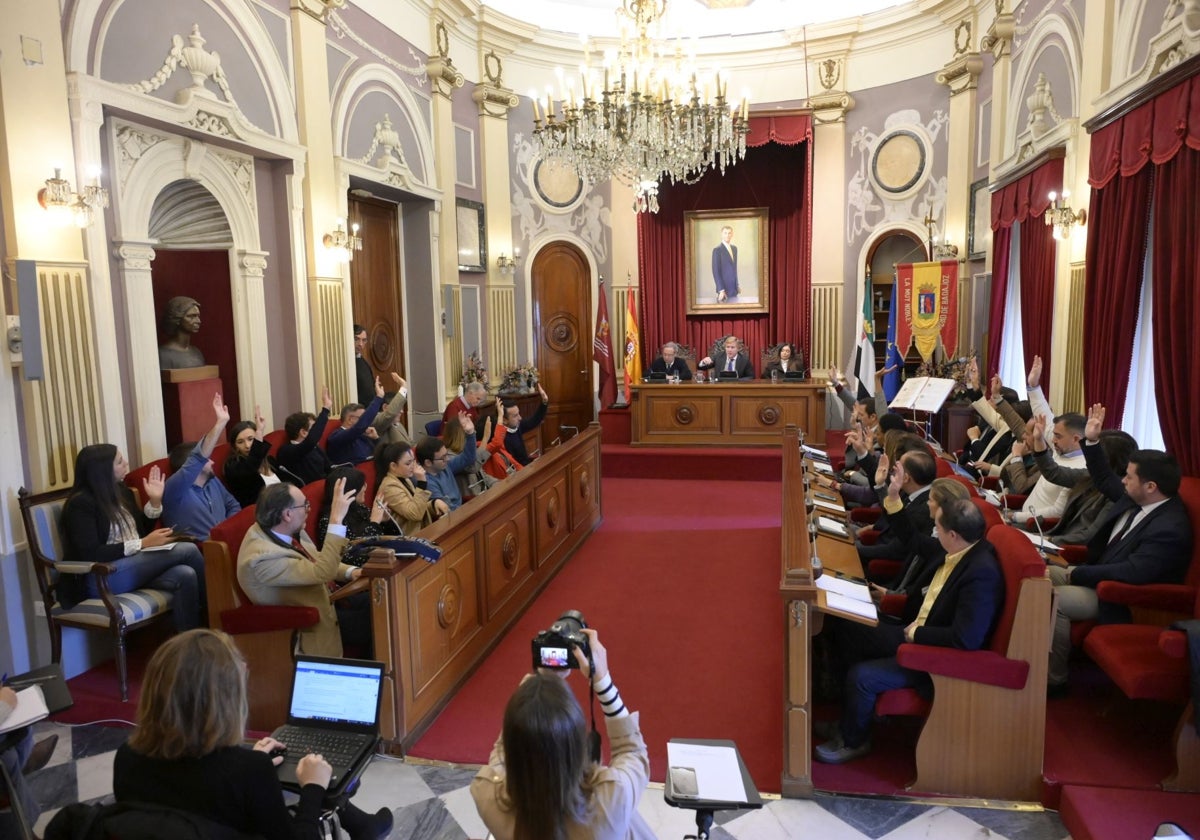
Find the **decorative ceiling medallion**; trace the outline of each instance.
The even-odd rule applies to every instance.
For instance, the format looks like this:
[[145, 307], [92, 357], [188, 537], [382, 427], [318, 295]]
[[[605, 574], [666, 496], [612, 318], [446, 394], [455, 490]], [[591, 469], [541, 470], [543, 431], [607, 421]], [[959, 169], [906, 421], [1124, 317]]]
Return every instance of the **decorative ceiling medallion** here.
[[563, 162], [554, 160], [538, 160], [534, 166], [532, 174], [532, 186], [538, 199], [550, 209], [561, 212], [570, 210], [577, 206], [583, 195], [584, 181], [572, 167]]
[[916, 132], [906, 129], [898, 129], [885, 134], [877, 144], [871, 158], [870, 172], [873, 183], [884, 193], [893, 198], [911, 194], [923, 181], [927, 174], [927, 164], [929, 157], [926, 141]]

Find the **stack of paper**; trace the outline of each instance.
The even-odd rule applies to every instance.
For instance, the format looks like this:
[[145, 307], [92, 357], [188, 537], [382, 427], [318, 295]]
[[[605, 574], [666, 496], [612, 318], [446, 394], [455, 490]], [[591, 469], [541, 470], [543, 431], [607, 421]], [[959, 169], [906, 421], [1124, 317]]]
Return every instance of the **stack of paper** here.
[[31, 724], [48, 716], [49, 712], [41, 687], [34, 685], [16, 692], [17, 706], [0, 727], [0, 734]]
[[834, 520], [824, 516], [817, 516], [817, 522], [818, 528], [823, 531], [842, 537], [848, 537], [848, 533], [844, 525]]
[[701, 800], [736, 803], [747, 803], [746, 790], [738, 762], [736, 749], [728, 746], [689, 744], [668, 740], [668, 763], [671, 768], [684, 768], [694, 770], [698, 791], [695, 798]]
[[809, 458], [827, 462], [829, 457], [825, 451], [805, 444], [801, 444], [802, 455]]
[[1039, 546], [1046, 551], [1054, 553], [1060, 553], [1062, 548], [1048, 539], [1039, 536], [1038, 534], [1018, 529], [1018, 531], [1028, 538], [1035, 546]]
[[877, 610], [871, 598], [868, 585], [829, 574], [825, 574], [816, 580], [816, 587], [826, 592], [826, 608], [874, 620], [878, 618]]

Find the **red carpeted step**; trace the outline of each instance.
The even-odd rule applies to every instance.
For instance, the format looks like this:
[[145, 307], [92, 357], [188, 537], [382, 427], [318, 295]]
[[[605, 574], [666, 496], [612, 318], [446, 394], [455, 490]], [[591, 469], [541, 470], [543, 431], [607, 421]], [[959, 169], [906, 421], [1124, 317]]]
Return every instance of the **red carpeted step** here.
[[1193, 836], [1200, 836], [1200, 794], [1169, 793], [1161, 791], [1067, 785], [1062, 790], [1060, 815], [1073, 840], [1131, 840], [1135, 838], [1151, 838], [1162, 822], [1174, 822]]
[[602, 460], [602, 475], [607, 478], [651, 478], [704, 481], [756, 481], [781, 482], [782, 458], [779, 448], [659, 447], [637, 447], [605, 444], [601, 446]]
[[[639, 711], [650, 753], [652, 779], [663, 780], [669, 737], [735, 739], [757, 784], [762, 791], [778, 791], [782, 767], [782, 637], [779, 631], [782, 607], [778, 597], [780, 501], [777, 488], [765, 482], [650, 481], [604, 478], [604, 522], [514, 626], [412, 750], [415, 756], [483, 764], [498, 734], [505, 702], [530, 665], [530, 639], [568, 609], [580, 609], [610, 652], [614, 678], [629, 708]], [[572, 684], [585, 703], [583, 680], [575, 675]]]

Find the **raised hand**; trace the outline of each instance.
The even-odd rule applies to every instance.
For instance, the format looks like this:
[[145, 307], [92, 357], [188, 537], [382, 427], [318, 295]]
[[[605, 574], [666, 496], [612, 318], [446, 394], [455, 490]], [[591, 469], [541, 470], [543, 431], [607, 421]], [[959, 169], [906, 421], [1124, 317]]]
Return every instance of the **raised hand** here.
[[539, 382], [537, 388], [543, 402], [549, 403], [549, 398], [546, 392]]
[[875, 375], [876, 382], [881, 382], [883, 378], [897, 370], [899, 366], [897, 363], [876, 372]]
[[890, 481], [888, 485], [888, 495], [898, 497], [901, 489], [905, 483], [907, 478], [905, 469], [902, 462], [898, 460], [892, 471]]
[[229, 422], [230, 416], [228, 407], [223, 403], [223, 399], [221, 393], [216, 393], [213, 398], [212, 405], [216, 421], [223, 425]]
[[887, 455], [883, 454], [879, 458], [874, 478], [874, 486], [880, 486], [887, 480], [891, 466], [890, 461]]
[[1042, 359], [1039, 355], [1035, 355], [1027, 377], [1027, 384], [1029, 389], [1033, 389], [1039, 386], [1041, 376], [1043, 367], [1043, 363]]
[[396, 372], [392, 372], [391, 376], [393, 380], [396, 385], [398, 390], [407, 386], [407, 381]]
[[973, 356], [969, 359], [966, 370], [967, 385], [970, 390], [978, 390], [980, 385], [980, 374], [977, 359]]
[[1106, 411], [1103, 405], [1098, 403], [1092, 405], [1089, 411], [1087, 422], [1085, 428], [1085, 436], [1088, 441], [1093, 443], [1097, 441], [1102, 430], [1105, 417]]
[[378, 440], [379, 436], [378, 430], [372, 425], [367, 427], [363, 432], [363, 436], [370, 440]]
[[377, 375], [374, 380], [374, 387], [375, 393], [377, 398], [382, 398], [385, 392], [380, 380], [380, 379]]
[[475, 431], [475, 426], [469, 415], [465, 412], [460, 412], [459, 417], [459, 421], [465, 435], [472, 435]]
[[255, 436], [256, 440], [262, 440], [265, 432], [265, 426], [266, 422], [259, 405], [256, 405], [254, 411], [254, 420], [256, 429]]
[[491, 440], [492, 424], [492, 418], [489, 416], [485, 418], [482, 434], [478, 437], [478, 443], [481, 445], [485, 445]]
[[990, 400], [994, 403], [998, 403], [1002, 399], [1001, 390], [1003, 386], [1002, 381], [999, 375], [996, 374], [991, 377], [990, 384]]
[[343, 524], [344, 518], [357, 494], [354, 490], [347, 491], [345, 487], [346, 481], [343, 477], [335, 482], [333, 495], [331, 503], [329, 524], [334, 525]]
[[1011, 448], [1011, 455], [1014, 457], [1022, 457], [1029, 452], [1029, 447], [1025, 441], [1014, 441]]
[[845, 440], [859, 456], [865, 455], [868, 450], [865, 439], [865, 433], [856, 428], [846, 433]]
[[143, 481], [143, 489], [146, 495], [147, 500], [152, 507], [161, 507], [165, 483], [165, 478], [161, 468], [156, 465], [152, 467], [148, 475]]
[[322, 392], [321, 397], [322, 407], [327, 410], [332, 410], [333, 404], [331, 393], [328, 386], [322, 386]]

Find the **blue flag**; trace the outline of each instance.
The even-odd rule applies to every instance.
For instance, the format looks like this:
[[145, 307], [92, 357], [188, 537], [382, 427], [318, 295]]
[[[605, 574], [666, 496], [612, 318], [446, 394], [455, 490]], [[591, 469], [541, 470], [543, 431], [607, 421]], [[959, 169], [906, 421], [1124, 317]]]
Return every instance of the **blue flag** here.
[[883, 380], [883, 386], [886, 399], [890, 403], [901, 387], [904, 361], [903, 357], [896, 345], [897, 317], [898, 302], [895, 282], [893, 282], [889, 310], [887, 334], [887, 350], [885, 355], [884, 368], [896, 366], [896, 370], [886, 374]]

